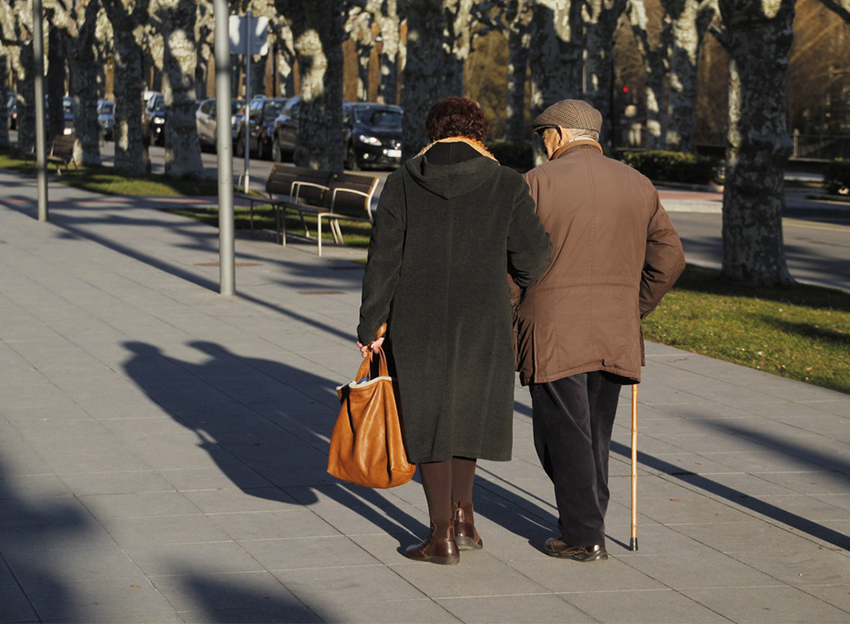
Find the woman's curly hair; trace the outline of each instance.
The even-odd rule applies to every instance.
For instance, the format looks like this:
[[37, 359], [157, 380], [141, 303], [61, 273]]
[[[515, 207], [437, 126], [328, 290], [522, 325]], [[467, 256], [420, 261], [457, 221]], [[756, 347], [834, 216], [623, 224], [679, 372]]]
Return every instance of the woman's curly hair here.
[[453, 96], [444, 98], [436, 102], [429, 110], [425, 122], [425, 128], [431, 142], [451, 137], [464, 137], [474, 139], [483, 142], [489, 129], [489, 124], [479, 105], [475, 102], [466, 98]]

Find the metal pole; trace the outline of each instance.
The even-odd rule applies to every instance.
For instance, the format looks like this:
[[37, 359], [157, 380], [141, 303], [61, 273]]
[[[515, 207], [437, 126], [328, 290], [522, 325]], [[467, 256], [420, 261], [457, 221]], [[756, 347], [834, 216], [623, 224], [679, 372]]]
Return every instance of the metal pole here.
[[245, 91], [246, 95], [245, 114], [244, 118], [245, 128], [244, 183], [244, 193], [248, 193], [250, 189], [250, 174], [249, 170], [250, 154], [250, 119], [249, 112], [251, 81], [251, 68], [253, 25], [253, 18], [252, 11], [248, 10], [246, 17], [247, 24], [246, 29], [246, 46], [245, 50], [246, 64], [246, 80]]
[[638, 551], [637, 526], [637, 438], [638, 384], [632, 385], [631, 400], [631, 416], [632, 420], [631, 431], [631, 529], [630, 550], [634, 551]]
[[234, 231], [232, 136], [230, 131], [231, 91], [230, 56], [228, 20], [229, 12], [227, 0], [214, 0], [215, 38], [214, 44], [216, 76], [216, 132], [218, 175], [219, 221], [220, 245], [220, 294], [235, 295], [235, 254]]
[[44, 55], [42, 0], [33, 0], [32, 5], [34, 26], [33, 31], [34, 78], [36, 137], [36, 158], [38, 205], [38, 221], [45, 222], [49, 220], [48, 207], [48, 194], [46, 150], [45, 107], [44, 94]]

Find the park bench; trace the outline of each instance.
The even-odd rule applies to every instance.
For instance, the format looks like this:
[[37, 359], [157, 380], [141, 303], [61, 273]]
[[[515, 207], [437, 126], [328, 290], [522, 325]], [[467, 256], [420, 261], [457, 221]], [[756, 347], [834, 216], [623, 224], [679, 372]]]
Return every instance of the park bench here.
[[255, 195], [236, 193], [234, 197], [249, 203], [251, 228], [253, 232], [253, 208], [255, 204], [267, 204], [272, 206], [275, 212], [277, 242], [286, 245], [285, 218], [287, 210], [298, 212], [306, 237], [312, 238], [304, 218], [305, 213], [317, 217], [317, 254], [322, 255], [322, 235], [323, 221], [327, 221], [335, 243], [342, 244], [343, 240], [338, 220], [371, 222], [372, 218], [370, 209], [371, 201], [377, 187], [378, 178], [349, 174], [338, 174], [328, 171], [276, 164], [272, 169], [266, 183], [266, 195]]
[[[47, 152], [46, 158], [47, 162], [56, 164], [57, 173], [61, 174], [61, 166], [64, 165], [66, 172], [70, 172], [69, 165], [73, 164], [76, 171], [78, 169], [74, 156], [74, 149], [77, 139], [72, 135], [58, 135], [52, 139]], [[21, 154], [25, 161], [32, 161], [35, 168], [36, 156], [35, 148]]]

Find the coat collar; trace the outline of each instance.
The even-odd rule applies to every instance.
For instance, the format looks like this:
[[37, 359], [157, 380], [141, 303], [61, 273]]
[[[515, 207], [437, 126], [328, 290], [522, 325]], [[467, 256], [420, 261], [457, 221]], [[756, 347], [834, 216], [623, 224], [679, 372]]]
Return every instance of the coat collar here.
[[559, 158], [569, 151], [576, 148], [585, 146], [589, 147], [593, 147], [599, 150], [600, 153], [603, 153], [602, 147], [598, 142], [591, 139], [579, 138], [581, 139], [576, 139], [560, 147], [552, 156], [551, 160], [555, 160]]

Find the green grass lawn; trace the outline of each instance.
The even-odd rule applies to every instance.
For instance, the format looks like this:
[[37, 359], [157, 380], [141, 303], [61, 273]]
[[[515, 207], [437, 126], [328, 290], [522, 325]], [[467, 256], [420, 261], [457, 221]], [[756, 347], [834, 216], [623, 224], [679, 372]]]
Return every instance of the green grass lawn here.
[[[218, 195], [217, 180], [203, 178], [197, 179], [172, 179], [157, 175], [148, 175], [135, 178], [130, 178], [114, 174], [111, 167], [81, 167], [66, 174], [64, 166], [62, 175], [55, 175], [55, 165], [50, 164], [48, 168], [52, 181], [102, 194], [140, 196]], [[34, 165], [32, 161], [26, 161], [10, 150], [2, 150], [0, 154], [0, 168], [25, 173], [34, 174]]]
[[689, 266], [674, 288], [664, 299], [658, 309], [643, 322], [645, 337], [650, 340], [708, 356], [844, 392], [850, 394], [850, 293], [804, 285], [775, 288], [756, 288], [724, 282], [717, 271]]

